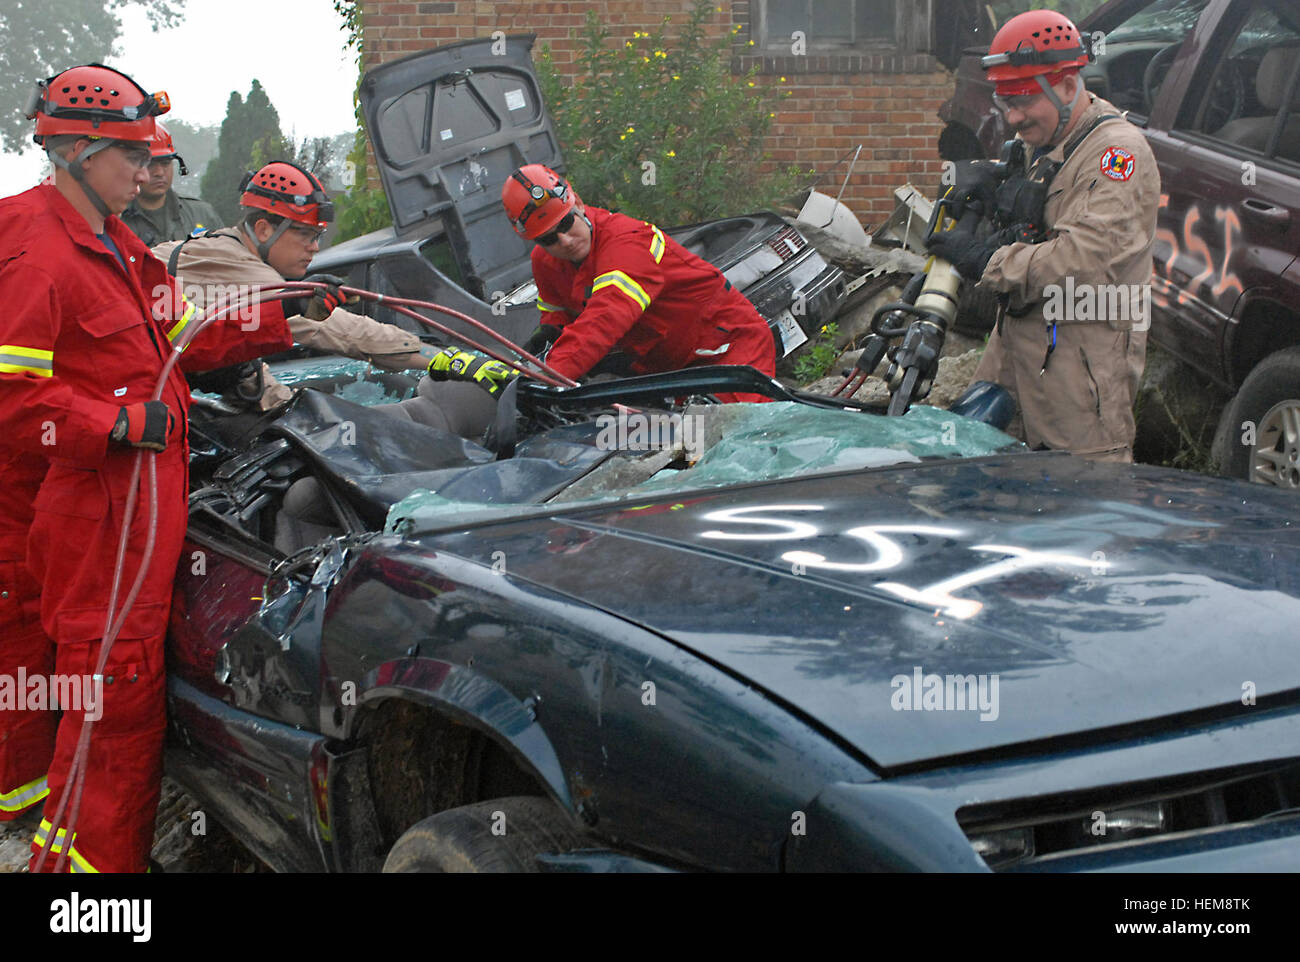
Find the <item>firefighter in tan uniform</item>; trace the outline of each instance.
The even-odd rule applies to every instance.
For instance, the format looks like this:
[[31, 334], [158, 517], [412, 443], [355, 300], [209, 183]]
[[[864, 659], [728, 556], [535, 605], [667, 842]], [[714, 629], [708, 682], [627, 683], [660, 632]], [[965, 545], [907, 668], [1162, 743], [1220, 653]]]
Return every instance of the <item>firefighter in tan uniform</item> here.
[[1005, 307], [973, 379], [1001, 384], [1015, 396], [1023, 417], [1024, 439], [1031, 448], [1065, 450], [1096, 460], [1131, 462], [1135, 428], [1133, 405], [1145, 361], [1150, 299], [1149, 289], [1160, 189], [1157, 164], [1141, 132], [1111, 104], [1087, 92], [1078, 71], [1091, 57], [1074, 24], [1056, 11], [1037, 10], [1011, 18], [997, 34], [984, 64], [1008, 124], [1035, 153], [1030, 176], [1049, 180], [1044, 216], [1045, 238], [1037, 243], [1018, 242], [1015, 230], [984, 239], [956, 232], [936, 235], [929, 249], [951, 262], [962, 275], [1002, 294]]
[[[275, 286], [287, 279], [303, 278], [318, 247], [319, 236], [332, 216], [332, 206], [317, 178], [288, 161], [273, 161], [245, 179], [240, 200], [246, 216], [238, 227], [201, 233], [179, 242], [167, 242], [152, 249], [180, 281], [191, 302], [202, 310], [212, 299], [237, 297], [240, 286]], [[285, 313], [296, 343], [330, 353], [366, 360], [382, 369], [425, 371], [435, 353], [411, 333], [339, 307], [342, 295], [335, 289], [285, 303]], [[263, 411], [289, 398], [292, 393], [263, 367]], [[240, 315], [250, 327], [257, 322], [255, 305]], [[323, 274], [307, 279], [334, 281]]]

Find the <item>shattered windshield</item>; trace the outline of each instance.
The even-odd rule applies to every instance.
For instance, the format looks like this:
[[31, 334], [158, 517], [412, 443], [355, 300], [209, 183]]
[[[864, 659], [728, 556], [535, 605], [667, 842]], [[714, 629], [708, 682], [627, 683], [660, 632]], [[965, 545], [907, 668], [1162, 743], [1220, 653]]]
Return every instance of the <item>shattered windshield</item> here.
[[[476, 500], [459, 496], [467, 489], [464, 478], [448, 477], [445, 484], [414, 489], [389, 510], [386, 530], [409, 535], [416, 531], [522, 513], [542, 506], [598, 503], [641, 495], [652, 496], [850, 469], [868, 469], [940, 459], [968, 458], [1024, 449], [1023, 445], [989, 425], [926, 406], [913, 407], [905, 417], [895, 418], [851, 410], [833, 410], [792, 402], [716, 405], [688, 409], [655, 437], [653, 426], [638, 437], [634, 419], [597, 418], [592, 424], [571, 426], [540, 441], [552, 458], [559, 440], [572, 443], [584, 435], [597, 447], [618, 445], [624, 448], [546, 498]], [[502, 470], [518, 471], [529, 458], [544, 454], [540, 445], [521, 445], [513, 469], [498, 461], [477, 466], [475, 483], [483, 490], [483, 473]]]
[[1210, 0], [1157, 0], [1107, 33], [1107, 40], [1113, 43], [1147, 41], [1161, 41], [1170, 43], [1181, 41], [1193, 29]]

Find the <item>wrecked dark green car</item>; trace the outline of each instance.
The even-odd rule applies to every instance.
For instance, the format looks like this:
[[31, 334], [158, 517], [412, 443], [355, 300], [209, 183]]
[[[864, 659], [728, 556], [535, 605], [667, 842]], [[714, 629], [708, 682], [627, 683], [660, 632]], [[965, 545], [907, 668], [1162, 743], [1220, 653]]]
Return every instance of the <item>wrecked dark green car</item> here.
[[[195, 405], [190, 533], [177, 584], [170, 635], [168, 772], [267, 864], [281, 871], [931, 871], [1252, 870], [1293, 868], [1300, 855], [1300, 657], [1300, 540], [1288, 495], [1259, 486], [1031, 451], [984, 424], [920, 406], [898, 419], [788, 392], [750, 372], [713, 368], [562, 389], [520, 388], [516, 436], [487, 447], [345, 400], [347, 374], [330, 394], [305, 389], [275, 420], [251, 427], [210, 401]], [[714, 406], [697, 399], [742, 385], [784, 398], [772, 404]]]

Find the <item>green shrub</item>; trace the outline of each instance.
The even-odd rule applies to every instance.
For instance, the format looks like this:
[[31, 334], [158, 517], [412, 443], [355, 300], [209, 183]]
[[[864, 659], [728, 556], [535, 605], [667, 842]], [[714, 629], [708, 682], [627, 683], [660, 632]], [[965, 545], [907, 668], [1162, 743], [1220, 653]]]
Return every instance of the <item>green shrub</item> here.
[[803, 349], [794, 366], [794, 373], [800, 385], [807, 385], [824, 377], [829, 373], [834, 362], [842, 350], [835, 344], [839, 333], [838, 324], [831, 323], [822, 326], [819, 332]]
[[347, 157], [355, 172], [354, 187], [334, 196], [338, 229], [332, 242], [337, 243], [392, 225], [391, 213], [382, 188], [371, 188], [367, 186], [368, 174], [367, 141], [359, 96], [360, 86], [363, 75], [361, 70], [362, 28], [362, 8], [358, 0], [334, 0], [334, 9], [344, 20], [347, 36], [343, 48], [355, 50], [358, 69], [357, 85], [354, 91], [354, 115], [357, 127], [352, 148]]
[[339, 227], [333, 241], [337, 243], [392, 225], [390, 209], [384, 191], [379, 188], [367, 188], [364, 183], [365, 165], [359, 168], [360, 172], [357, 185], [340, 194], [335, 195], [336, 220]]
[[688, 19], [675, 39], [667, 37], [668, 16], [655, 32], [634, 32], [633, 39], [614, 44], [598, 16], [589, 10], [574, 75], [564, 77], [554, 62], [548, 45], [542, 48], [537, 65], [542, 91], [566, 159], [568, 176], [586, 202], [668, 226], [728, 216], [762, 208], [793, 193], [803, 174], [796, 166], [760, 173], [769, 157], [763, 150], [780, 95], [776, 89], [756, 84], [754, 71], [740, 78], [730, 73], [731, 36], [708, 38], [704, 25], [713, 12], [713, 3], [697, 0]]

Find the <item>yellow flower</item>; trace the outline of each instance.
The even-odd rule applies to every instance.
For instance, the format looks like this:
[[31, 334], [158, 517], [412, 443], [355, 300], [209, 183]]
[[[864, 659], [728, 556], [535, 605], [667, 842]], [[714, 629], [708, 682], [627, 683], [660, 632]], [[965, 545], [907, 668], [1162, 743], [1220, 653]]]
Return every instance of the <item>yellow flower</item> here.
[[776, 116], [775, 113], [769, 113], [769, 118], [773, 118]]
[[751, 88], [755, 86], [754, 82], [750, 81], [748, 83], [747, 81], [747, 86]]
[[823, 325], [820, 329], [820, 333], [826, 333], [828, 329], [827, 325]]
[[627, 134], [628, 133], [633, 133], [636, 131], [635, 130], [634, 126], [629, 125], [626, 129]]
[[631, 41], [627, 41], [626, 43], [625, 41], [625, 47], [630, 49], [633, 45]]
[[648, 63], [650, 62], [650, 58], [646, 57], [643, 57], [643, 62]]
[[623, 134], [618, 138], [622, 141], [626, 140], [626, 134]]
[[655, 57], [662, 58], [666, 59], [666, 54], [663, 50], [655, 51]]
[[672, 77], [673, 80], [677, 80], [681, 79], [679, 75], [674, 74]]
[[753, 46], [755, 41], [751, 40], [747, 42], [748, 47], [749, 46]]
[[666, 156], [672, 158], [676, 156], [676, 154], [674, 150], [669, 150]]
[[785, 81], [786, 83], [786, 77], [782, 76], [781, 78], [780, 76], [780, 82], [784, 83]]

